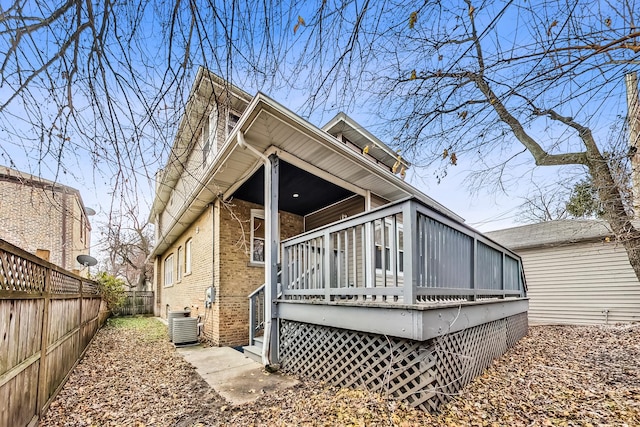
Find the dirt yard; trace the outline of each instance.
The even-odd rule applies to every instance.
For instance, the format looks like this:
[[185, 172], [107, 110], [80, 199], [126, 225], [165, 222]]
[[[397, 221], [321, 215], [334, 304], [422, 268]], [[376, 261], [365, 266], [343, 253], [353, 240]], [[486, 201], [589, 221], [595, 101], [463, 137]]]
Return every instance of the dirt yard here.
[[384, 397], [357, 390], [343, 390], [308, 381], [277, 396], [265, 395], [255, 403], [232, 407], [216, 394], [177, 353], [167, 339], [164, 325], [151, 318], [111, 319], [109, 325], [101, 330], [39, 426], [171, 426], [200, 427], [213, 425], [254, 426], [386, 426], [390, 425], [411, 426], [640, 426], [640, 325], [597, 327], [531, 327], [528, 335], [446, 405], [438, 416], [409, 409]]

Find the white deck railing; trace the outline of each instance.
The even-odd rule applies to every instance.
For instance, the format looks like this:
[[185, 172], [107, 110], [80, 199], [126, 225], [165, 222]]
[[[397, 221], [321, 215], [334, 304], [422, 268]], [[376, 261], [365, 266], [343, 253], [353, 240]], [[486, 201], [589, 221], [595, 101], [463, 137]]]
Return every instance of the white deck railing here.
[[488, 239], [466, 225], [436, 212], [414, 199], [408, 199], [367, 212], [284, 241], [282, 249], [282, 300], [314, 300], [333, 301], [342, 300], [409, 304], [526, 296], [521, 260], [516, 254]]

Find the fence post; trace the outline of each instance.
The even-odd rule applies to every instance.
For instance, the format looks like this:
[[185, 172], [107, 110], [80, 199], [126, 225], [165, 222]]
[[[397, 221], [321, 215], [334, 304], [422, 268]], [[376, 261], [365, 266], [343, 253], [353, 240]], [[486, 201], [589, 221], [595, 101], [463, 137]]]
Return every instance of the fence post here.
[[75, 357], [78, 358], [84, 349], [83, 336], [83, 281], [81, 278], [79, 285], [79, 303], [78, 326], [78, 353]]
[[43, 308], [40, 353], [38, 380], [36, 404], [37, 406], [37, 414], [39, 418], [42, 416], [42, 410], [47, 402], [48, 396], [47, 390], [48, 386], [46, 364], [49, 329], [49, 312], [51, 285], [51, 269], [46, 266], [45, 280], [43, 290]]

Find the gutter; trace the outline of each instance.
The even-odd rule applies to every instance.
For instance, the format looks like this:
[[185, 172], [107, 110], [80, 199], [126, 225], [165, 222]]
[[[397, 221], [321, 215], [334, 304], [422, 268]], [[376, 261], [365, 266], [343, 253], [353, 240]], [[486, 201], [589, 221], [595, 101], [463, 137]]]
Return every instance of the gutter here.
[[[270, 357], [271, 340], [272, 320], [272, 314], [270, 309], [272, 298], [270, 284], [265, 280], [265, 289], [264, 332], [264, 339], [261, 352], [262, 363], [264, 366], [268, 366], [272, 364]], [[244, 149], [248, 149], [255, 157], [262, 159], [265, 164], [269, 161], [268, 157], [252, 146], [246, 144], [243, 131], [239, 131], [237, 135], [237, 142], [238, 146]], [[265, 279], [267, 269], [265, 265]], [[265, 203], [266, 201], [266, 193], [265, 195]], [[280, 240], [279, 235], [277, 240]]]

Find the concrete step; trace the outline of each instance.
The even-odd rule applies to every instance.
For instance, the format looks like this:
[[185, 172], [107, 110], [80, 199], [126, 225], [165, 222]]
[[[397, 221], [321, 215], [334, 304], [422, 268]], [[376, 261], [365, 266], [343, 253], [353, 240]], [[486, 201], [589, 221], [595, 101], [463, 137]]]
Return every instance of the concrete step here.
[[256, 336], [258, 337], [254, 337], [254, 341], [255, 345], [260, 346], [262, 346], [264, 341], [264, 337], [262, 336]]
[[244, 355], [249, 358], [259, 363], [262, 363], [262, 344], [258, 345], [246, 346], [243, 347]]

